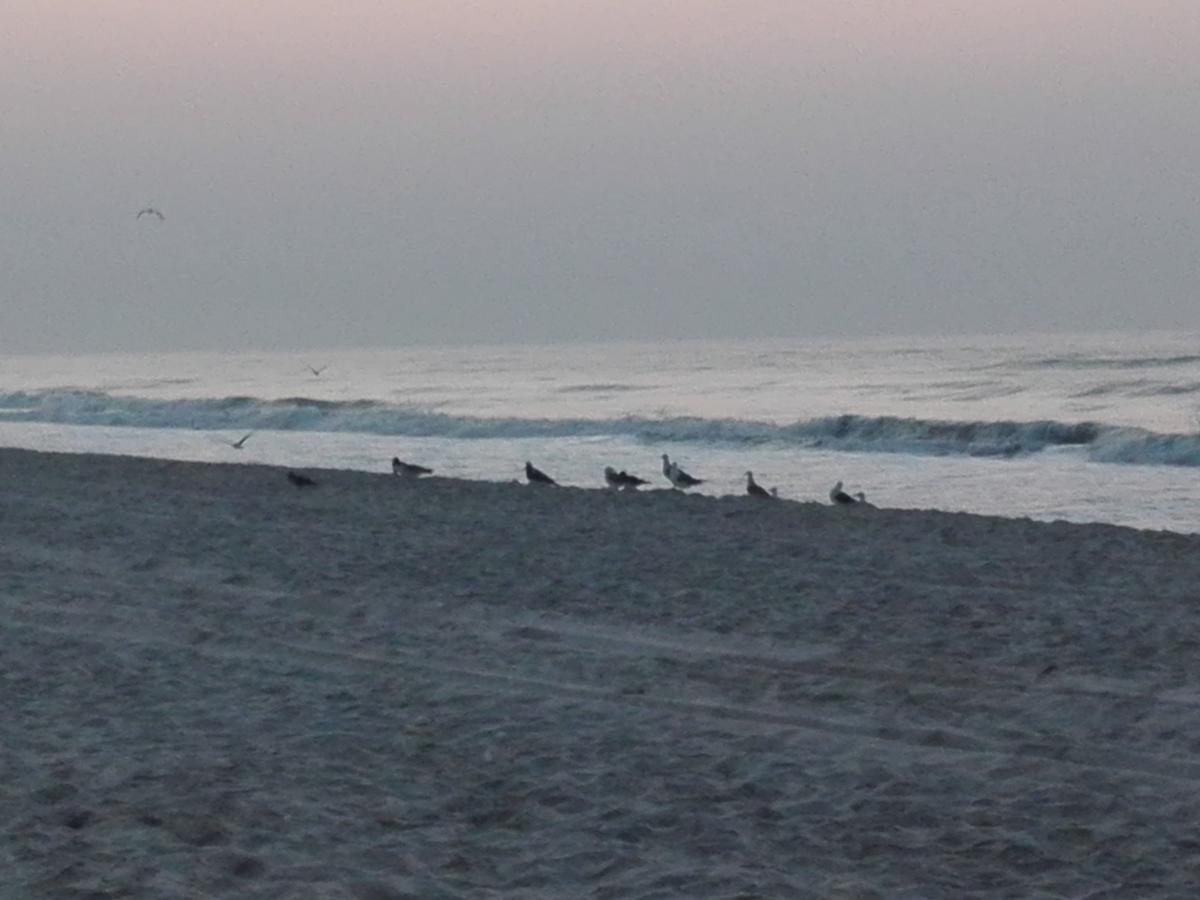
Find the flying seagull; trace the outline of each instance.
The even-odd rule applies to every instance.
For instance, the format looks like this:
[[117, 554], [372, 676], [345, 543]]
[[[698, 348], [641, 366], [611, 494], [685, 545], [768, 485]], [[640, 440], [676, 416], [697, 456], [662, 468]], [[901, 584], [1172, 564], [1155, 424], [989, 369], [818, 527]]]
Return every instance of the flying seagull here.
[[246, 442], [254, 433], [253, 431], [245, 434], [244, 436], [230, 444], [235, 449], [242, 449]]
[[156, 217], [161, 221], [165, 221], [165, 216], [158, 209], [151, 207], [145, 207], [138, 212], [135, 218], [139, 219], [144, 215], [151, 215]]
[[675, 463], [670, 460], [668, 454], [663, 453], [662, 458], [663, 463], [662, 470], [664, 475], [676, 489], [684, 490], [703, 483], [703, 479], [695, 478], [683, 470]]
[[433, 470], [423, 466], [402, 461], [397, 457], [393, 457], [392, 462], [392, 470], [394, 475], [405, 477], [417, 478], [423, 475], [432, 474]]
[[858, 499], [850, 495], [843, 490], [843, 482], [839, 480], [830, 491], [829, 495], [831, 502], [837, 505], [854, 505], [860, 502]]
[[320, 376], [322, 372], [328, 368], [328, 364], [322, 366], [318, 368], [311, 365], [312, 364], [305, 363], [305, 365], [314, 376]]
[[299, 488], [315, 486], [318, 484], [311, 478], [302, 474], [289, 470], [286, 476], [289, 482]]
[[634, 475], [629, 474], [625, 470], [617, 471], [610, 466], [606, 466], [604, 471], [606, 483], [611, 487], [615, 489], [628, 489], [635, 490], [640, 486], [648, 483], [646, 480]]
[[558, 483], [545, 473], [532, 465], [530, 461], [526, 461], [525, 466], [525, 474], [528, 482], [532, 484], [536, 483], [538, 484], [555, 485]]
[[771, 492], [757, 484], [751, 471], [747, 471], [745, 475], [747, 482], [746, 490], [748, 495], [759, 498], [772, 499], [775, 495]]

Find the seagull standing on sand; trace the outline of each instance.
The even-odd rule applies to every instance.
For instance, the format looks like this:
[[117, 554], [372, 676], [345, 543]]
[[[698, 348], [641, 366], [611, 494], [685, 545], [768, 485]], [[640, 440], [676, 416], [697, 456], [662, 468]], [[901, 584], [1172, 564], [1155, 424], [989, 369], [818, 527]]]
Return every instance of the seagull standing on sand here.
[[668, 454], [664, 453], [662, 457], [662, 470], [664, 475], [676, 489], [684, 490], [703, 483], [703, 479], [695, 478], [683, 470], [675, 463], [670, 460]]
[[757, 484], [751, 471], [747, 471], [745, 474], [747, 481], [746, 491], [748, 495], [759, 498], [772, 499], [776, 496], [774, 493]]
[[151, 207], [145, 207], [138, 212], [135, 218], [139, 219], [144, 215], [151, 215], [156, 217], [161, 221], [165, 221], [165, 217], [158, 209]]
[[648, 483], [647, 481], [635, 475], [631, 475], [624, 470], [619, 472], [615, 470], [610, 466], [606, 466], [604, 471], [606, 483], [611, 487], [615, 489], [628, 489], [635, 490], [640, 486]]
[[525, 473], [527, 480], [531, 484], [557, 485], [557, 482], [545, 473], [537, 468], [533, 466], [531, 462], [526, 461], [525, 466]]
[[413, 478], [417, 478], [423, 475], [432, 474], [433, 470], [426, 467], [401, 461], [398, 457], [393, 457], [392, 462], [392, 470], [394, 475]]
[[[860, 502], [860, 500], [850, 495], [843, 490], [843, 482], [839, 480], [830, 491], [829, 495], [831, 502], [837, 505], [854, 505]], [[861, 495], [865, 501], [865, 495]]]

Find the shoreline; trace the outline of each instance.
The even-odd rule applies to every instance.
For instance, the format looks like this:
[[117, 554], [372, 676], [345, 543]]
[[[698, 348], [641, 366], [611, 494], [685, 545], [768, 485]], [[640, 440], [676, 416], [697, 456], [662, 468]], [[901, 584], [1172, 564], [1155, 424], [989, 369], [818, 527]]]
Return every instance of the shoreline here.
[[1051, 523], [937, 511], [841, 508], [815, 503], [564, 488], [311, 469], [317, 488], [296, 490], [277, 467], [0, 449], [0, 663], [7, 703], [0, 822], [8, 849], [0, 893], [24, 896], [387, 897], [726, 897], [740, 895], [838, 897], [1084, 896], [1101, 891], [1184, 897], [1195, 885], [1189, 826], [1200, 812], [1200, 604], [1200, 536], [1100, 524]]
[[[281, 477], [291, 468], [298, 472], [316, 473], [338, 477], [351, 476], [371, 479], [402, 480], [390, 472], [355, 468], [333, 468], [316, 465], [288, 466], [274, 462], [185, 459], [92, 451], [42, 450], [13, 446], [0, 446], [0, 459], [6, 454], [18, 454], [75, 459], [119, 460], [158, 466], [173, 465], [188, 467], [226, 469], [250, 469], [276, 473]], [[1200, 540], [1200, 531], [1180, 531], [1098, 520], [1092, 521], [1043, 518], [925, 507], [877, 505], [869, 495], [867, 507], [841, 508], [849, 514], [864, 515], [869, 512], [957, 517], [1029, 524], [1052, 527], [1112, 528], [1152, 535], [1165, 535]], [[714, 493], [678, 491], [652, 481], [642, 489], [620, 493], [624, 495], [651, 496], [655, 495], [684, 496], [716, 502], [742, 502], [749, 498], [742, 492]], [[531, 487], [521, 478], [500, 479], [472, 478], [444, 475], [435, 472], [432, 476], [421, 476], [420, 482], [448, 485], [479, 486]], [[789, 507], [839, 509], [824, 499], [792, 497], [781, 495], [772, 499]], [[566, 483], [555, 486], [559, 491], [604, 494], [618, 493], [602, 484], [584, 485]]]

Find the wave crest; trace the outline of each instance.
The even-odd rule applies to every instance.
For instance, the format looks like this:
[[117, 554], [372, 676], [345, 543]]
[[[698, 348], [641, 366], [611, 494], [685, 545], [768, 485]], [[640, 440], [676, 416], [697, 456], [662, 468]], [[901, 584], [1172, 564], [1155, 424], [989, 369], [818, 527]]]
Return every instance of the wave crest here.
[[121, 396], [81, 389], [0, 394], [0, 421], [126, 427], [216, 430], [264, 430], [361, 433], [396, 436], [480, 439], [623, 437], [653, 444], [669, 443], [767, 445], [842, 451], [951, 455], [1003, 458], [1033, 454], [1055, 448], [1075, 448], [1097, 462], [1200, 467], [1200, 434], [1159, 434], [1143, 429], [1086, 422], [1031, 421], [953, 421], [885, 416], [840, 415], [780, 424], [749, 420], [688, 417], [584, 419], [490, 418], [452, 415], [414, 407], [369, 400], [331, 401], [300, 397], [266, 400], [245, 396], [218, 398], [167, 400]]

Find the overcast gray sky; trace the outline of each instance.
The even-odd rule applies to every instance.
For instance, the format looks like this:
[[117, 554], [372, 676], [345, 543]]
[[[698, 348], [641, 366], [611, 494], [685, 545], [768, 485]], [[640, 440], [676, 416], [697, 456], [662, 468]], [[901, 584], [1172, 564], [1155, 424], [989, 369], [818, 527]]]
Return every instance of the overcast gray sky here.
[[[1194, 0], [602, 0], [255, 0], [89, 0], [7, 0], [0, 21], [0, 351], [266, 347], [512, 340], [1200, 327], [1200, 4]], [[147, 203], [162, 209], [167, 221], [134, 216]]]

